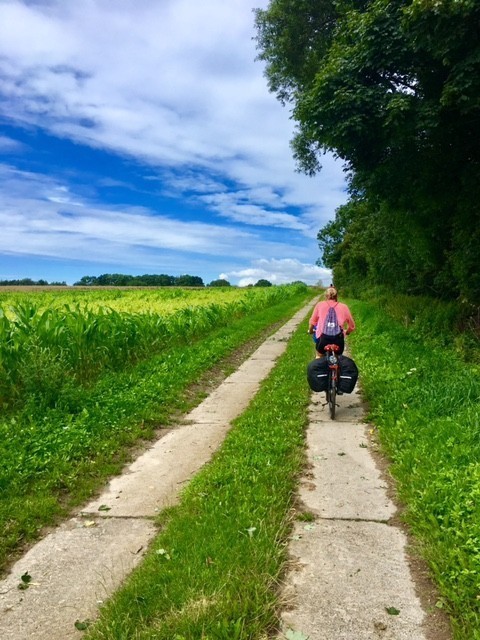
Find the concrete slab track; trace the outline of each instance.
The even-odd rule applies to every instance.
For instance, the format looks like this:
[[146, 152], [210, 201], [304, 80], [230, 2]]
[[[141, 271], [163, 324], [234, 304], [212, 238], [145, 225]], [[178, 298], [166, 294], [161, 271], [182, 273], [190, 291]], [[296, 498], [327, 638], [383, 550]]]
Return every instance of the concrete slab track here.
[[425, 640], [424, 627], [425, 615], [416, 594], [406, 555], [406, 537], [400, 529], [388, 523], [397, 510], [387, 495], [386, 486], [367, 446], [366, 425], [362, 423], [363, 412], [359, 394], [337, 397], [339, 405], [335, 422], [330, 420], [327, 407], [322, 406], [324, 394], [313, 394], [307, 438], [309, 469], [301, 484], [299, 496], [304, 509], [314, 517], [311, 522], [297, 522], [290, 545], [292, 568], [287, 578], [284, 593], [287, 608], [282, 617], [282, 632], [279, 637], [308, 640]]

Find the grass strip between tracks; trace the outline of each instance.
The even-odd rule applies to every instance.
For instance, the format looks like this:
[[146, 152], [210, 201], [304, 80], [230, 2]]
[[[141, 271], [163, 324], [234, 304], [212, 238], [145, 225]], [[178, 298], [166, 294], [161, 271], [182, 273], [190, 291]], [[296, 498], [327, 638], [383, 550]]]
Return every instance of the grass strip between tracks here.
[[143, 563], [130, 577], [125, 585], [103, 609], [100, 620], [86, 633], [89, 640], [114, 639], [197, 640], [263, 638], [276, 626], [279, 602], [278, 583], [284, 569], [287, 554], [286, 546], [297, 482], [304, 460], [304, 439], [310, 395], [305, 374], [306, 364], [313, 355], [312, 341], [305, 336], [305, 321], [290, 341], [287, 349], [245, 413], [237, 419], [222, 446], [213, 459], [192, 481], [184, 491], [180, 505], [167, 510], [160, 516], [163, 530], [151, 547]]

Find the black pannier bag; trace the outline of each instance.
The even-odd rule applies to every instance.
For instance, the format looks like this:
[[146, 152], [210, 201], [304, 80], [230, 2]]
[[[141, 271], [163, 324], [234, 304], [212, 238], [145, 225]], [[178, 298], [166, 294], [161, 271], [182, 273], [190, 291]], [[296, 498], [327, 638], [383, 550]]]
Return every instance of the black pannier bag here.
[[339, 390], [344, 393], [352, 393], [355, 387], [358, 377], [358, 369], [354, 361], [350, 358], [341, 354], [338, 358], [340, 367], [338, 386]]
[[327, 391], [328, 382], [328, 365], [326, 357], [317, 358], [309, 363], [307, 366], [307, 379], [311, 390], [317, 392]]

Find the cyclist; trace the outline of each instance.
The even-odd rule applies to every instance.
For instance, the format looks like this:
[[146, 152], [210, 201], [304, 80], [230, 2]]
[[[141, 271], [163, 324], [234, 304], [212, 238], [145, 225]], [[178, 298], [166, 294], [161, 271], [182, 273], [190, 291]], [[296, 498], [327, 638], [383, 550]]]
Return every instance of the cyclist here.
[[[337, 344], [340, 348], [339, 354], [343, 353], [345, 344], [344, 337], [355, 330], [355, 323], [351, 313], [347, 305], [338, 301], [338, 294], [335, 287], [331, 286], [325, 290], [325, 300], [316, 304], [309, 322], [308, 334], [314, 334], [316, 353], [317, 358], [324, 356], [324, 347], [328, 344]], [[325, 327], [325, 322], [332, 319], [332, 313], [331, 309], [335, 311], [336, 319], [334, 331], [334, 335], [331, 335], [331, 331]]]

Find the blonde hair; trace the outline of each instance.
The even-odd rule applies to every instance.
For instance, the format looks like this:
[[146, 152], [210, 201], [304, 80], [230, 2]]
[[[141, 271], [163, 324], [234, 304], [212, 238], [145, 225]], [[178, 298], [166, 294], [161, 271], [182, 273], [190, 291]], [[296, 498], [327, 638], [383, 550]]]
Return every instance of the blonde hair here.
[[333, 287], [328, 287], [325, 292], [325, 296], [326, 300], [337, 300], [337, 296], [338, 296], [337, 290]]

